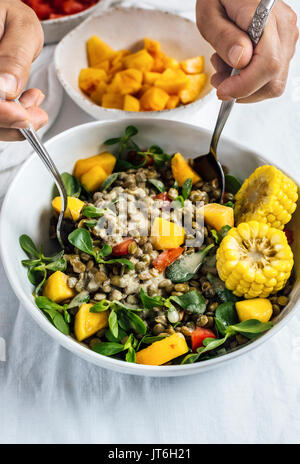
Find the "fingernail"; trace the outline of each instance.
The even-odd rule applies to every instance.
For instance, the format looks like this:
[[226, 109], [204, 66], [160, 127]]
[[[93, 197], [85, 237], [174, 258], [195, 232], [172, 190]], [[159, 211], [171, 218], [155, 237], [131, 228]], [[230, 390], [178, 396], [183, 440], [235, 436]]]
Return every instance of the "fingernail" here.
[[45, 98], [45, 96], [41, 91], [40, 94], [36, 104], [37, 104], [38, 107], [44, 100]]
[[218, 95], [218, 98], [223, 101], [226, 101], [233, 100], [233, 97], [229, 96], [226, 96]]
[[18, 121], [13, 123], [10, 127], [14, 129], [23, 129], [28, 128], [29, 124], [29, 120], [21, 120], [23, 121]]
[[243, 47], [239, 45], [234, 45], [230, 50], [228, 56], [230, 63], [233, 67], [237, 67], [244, 52], [244, 47]]
[[18, 87], [18, 82], [15, 76], [12, 75], [7, 73], [2, 73], [4, 74], [0, 74], [0, 93], [2, 98], [5, 98], [7, 94], [8, 95], [14, 95], [17, 93]]

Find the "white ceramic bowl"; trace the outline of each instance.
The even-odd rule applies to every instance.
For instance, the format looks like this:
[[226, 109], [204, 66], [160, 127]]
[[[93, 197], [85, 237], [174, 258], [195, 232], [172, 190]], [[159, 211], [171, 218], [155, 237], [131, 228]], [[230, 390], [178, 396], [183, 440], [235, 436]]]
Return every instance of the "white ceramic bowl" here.
[[[32, 294], [32, 287], [27, 278], [26, 270], [21, 264], [21, 260], [25, 258], [24, 253], [20, 248], [18, 241], [20, 234], [27, 234], [37, 243], [47, 244], [49, 223], [51, 212], [50, 200], [53, 182], [48, 172], [37, 156], [33, 155], [23, 166], [10, 186], [3, 204], [0, 223], [0, 240], [3, 263], [8, 277], [14, 291], [26, 309], [40, 326], [44, 330], [67, 349], [98, 366], [129, 374], [152, 376], [178, 376], [199, 373], [219, 365], [247, 352], [264, 342], [279, 330], [295, 312], [295, 306], [300, 296], [299, 242], [296, 253], [297, 282], [292, 292], [290, 302], [280, 315], [274, 327], [267, 333], [237, 350], [219, 357], [190, 365], [178, 366], [146, 366], [124, 362], [97, 354], [71, 338], [62, 334], [52, 325], [35, 305]], [[154, 143], [160, 145], [169, 153], [179, 152], [191, 157], [196, 146], [201, 153], [206, 153], [210, 138], [209, 132], [195, 126], [177, 122], [162, 120], [143, 120], [133, 119], [129, 121], [93, 122], [70, 129], [49, 140], [46, 145], [60, 171], [72, 171], [75, 161], [79, 158], [91, 156], [104, 150], [103, 141], [111, 137], [116, 137], [122, 134], [128, 122], [139, 128], [138, 142], [143, 146], [148, 146]], [[221, 161], [230, 168], [231, 172], [242, 179], [248, 176], [258, 165], [270, 163], [257, 154], [231, 141], [223, 138], [220, 147]], [[294, 228], [300, 227], [300, 209], [294, 214]]]
[[65, 35], [77, 26], [82, 22], [89, 16], [97, 11], [100, 11], [108, 7], [112, 0], [100, 0], [100, 2], [93, 6], [79, 13], [62, 17], [60, 18], [40, 21], [44, 32], [44, 40], [45, 44], [55, 43], [60, 41]]
[[[213, 73], [213, 68], [210, 62], [210, 58], [213, 52], [212, 48], [201, 36], [195, 24], [191, 21], [176, 15], [156, 10], [148, 10], [137, 8], [113, 8], [97, 13], [89, 18], [66, 36], [57, 46], [55, 54], [55, 66], [58, 78], [66, 91], [76, 104], [97, 120], [108, 119], [133, 118], [131, 117], [143, 118], [156, 117], [170, 119], [186, 119], [186, 113], [193, 113], [200, 110], [212, 95], [213, 88], [210, 84], [210, 78]], [[205, 58], [205, 71], [208, 76], [207, 83], [198, 100], [192, 103], [170, 110], [134, 113], [127, 111], [104, 108], [96, 104], [78, 88], [78, 77], [81, 69], [88, 66], [86, 50], [86, 42], [92, 35], [98, 35], [113, 48], [117, 50], [128, 49], [135, 51], [141, 48], [143, 37], [149, 37], [160, 41], [164, 52], [168, 55], [180, 60], [202, 54]]]

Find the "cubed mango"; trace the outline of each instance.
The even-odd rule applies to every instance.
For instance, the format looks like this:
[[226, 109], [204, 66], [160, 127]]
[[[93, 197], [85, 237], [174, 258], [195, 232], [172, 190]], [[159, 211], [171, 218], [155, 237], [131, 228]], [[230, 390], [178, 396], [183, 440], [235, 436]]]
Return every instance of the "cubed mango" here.
[[158, 366], [166, 363], [188, 352], [189, 349], [184, 336], [180, 333], [176, 333], [159, 341], [155, 342], [146, 348], [137, 352], [136, 355], [136, 363], [140, 364], [149, 365], [156, 365]]
[[184, 228], [176, 224], [165, 219], [160, 217], [156, 217], [153, 222], [151, 229], [151, 238], [154, 248], [158, 250], [165, 250], [179, 247], [181, 245], [184, 243], [185, 236], [185, 232]]
[[142, 83], [143, 75], [141, 71], [136, 69], [127, 69], [116, 73], [111, 83], [108, 87], [108, 92], [114, 93], [122, 95], [138, 92], [141, 87]]
[[92, 93], [97, 88], [98, 84], [102, 81], [106, 82], [107, 78], [107, 74], [106, 73], [103, 69], [91, 68], [83, 68], [85, 69], [81, 69], [79, 76], [78, 84], [80, 89], [84, 92], [88, 94]]
[[111, 59], [116, 53], [110, 46], [101, 40], [98, 36], [94, 35], [87, 42], [87, 50], [89, 66], [92, 67], [98, 64], [107, 59]]
[[104, 108], [117, 109], [123, 109], [124, 96], [120, 94], [116, 93], [107, 92], [103, 94], [102, 99], [102, 105]]
[[90, 308], [94, 305], [90, 303], [88, 304], [82, 304], [77, 312], [75, 317], [74, 328], [74, 332], [76, 337], [78, 341], [84, 340], [97, 332], [102, 329], [108, 326], [108, 316], [109, 311], [105, 311], [98, 313], [94, 313], [90, 312]]
[[150, 87], [143, 95], [140, 100], [141, 108], [142, 110], [151, 111], [159, 111], [164, 110], [169, 99], [169, 95], [163, 90], [157, 87]]
[[104, 181], [108, 176], [108, 175], [104, 169], [101, 166], [97, 165], [93, 167], [87, 172], [81, 176], [80, 180], [83, 186], [90, 192], [94, 192], [98, 190], [101, 186]]
[[137, 112], [140, 110], [140, 103], [138, 99], [131, 95], [125, 95], [124, 100], [124, 105], [123, 109], [126, 111], [130, 111]]
[[148, 51], [144, 49], [135, 53], [128, 55], [123, 58], [124, 67], [127, 68], [132, 68], [137, 69], [141, 71], [150, 71], [153, 65], [154, 61], [153, 57], [147, 52]]
[[[80, 198], [70, 197], [68, 195], [67, 204], [67, 208], [64, 214], [64, 217], [71, 219], [76, 222], [79, 219], [81, 211], [84, 206], [84, 202], [79, 199]], [[52, 200], [52, 206], [55, 211], [59, 214], [61, 211], [61, 198], [62, 197], [58, 196]]]
[[74, 176], [78, 179], [87, 172], [93, 167], [97, 165], [101, 166], [108, 175], [112, 173], [116, 163], [116, 157], [112, 153], [108, 152], [104, 152], [97, 155], [84, 159], [77, 160], [75, 164], [73, 172]]
[[187, 77], [189, 81], [189, 85], [187, 88], [180, 91], [179, 94], [180, 99], [183, 104], [186, 104], [196, 100], [205, 86], [207, 79], [206, 75], [204, 73], [200, 73], [202, 74], [188, 75]]
[[272, 304], [269, 299], [261, 298], [256, 298], [254, 299], [249, 299], [241, 301], [236, 302], [236, 308], [239, 319], [241, 322], [246, 321], [250, 319], [256, 319], [263, 323], [265, 323], [269, 321], [271, 317], [273, 312], [272, 308]]
[[192, 74], [203, 73], [204, 69], [204, 57], [202, 56], [198, 56], [184, 60], [180, 62], [180, 65], [183, 71], [188, 74]]
[[234, 212], [233, 208], [216, 203], [210, 203], [204, 206], [204, 219], [205, 223], [214, 228], [219, 233], [222, 227], [228, 225], [233, 228], [234, 224]]
[[50, 275], [50, 276], [46, 281], [43, 290], [43, 295], [56, 303], [60, 303], [75, 296], [75, 290], [69, 287], [68, 282], [69, 276], [60, 271], [57, 271]]
[[194, 184], [201, 180], [200, 176], [194, 171], [185, 159], [180, 153], [175, 153], [171, 161], [171, 165], [173, 176], [180, 186], [182, 186], [187, 179], [191, 177], [193, 185]]

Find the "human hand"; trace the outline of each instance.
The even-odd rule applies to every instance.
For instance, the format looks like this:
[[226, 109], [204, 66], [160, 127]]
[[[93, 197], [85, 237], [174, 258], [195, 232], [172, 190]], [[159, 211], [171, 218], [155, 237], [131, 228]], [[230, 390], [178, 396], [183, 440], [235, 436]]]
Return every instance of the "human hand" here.
[[20, 133], [17, 129], [22, 128], [26, 128], [31, 121], [35, 129], [39, 129], [47, 122], [48, 118], [47, 114], [39, 107], [44, 98], [43, 93], [38, 89], [31, 89], [24, 92], [20, 99], [21, 105], [12, 101], [22, 93], [28, 79], [32, 62], [36, 59], [43, 47], [43, 33], [40, 23], [32, 9], [27, 6], [19, 0], [1, 0], [0, 5], [0, 112], [0, 140], [10, 141], [23, 139]]
[[[217, 90], [218, 99], [225, 100], [236, 99], [240, 103], [250, 103], [280, 96], [284, 91], [288, 75], [290, 62], [294, 54], [298, 38], [297, 17], [293, 10], [281, 0], [277, 1], [268, 20], [263, 36], [254, 50], [250, 39], [246, 32], [257, 8], [260, 0], [197, 0], [196, 14], [198, 27], [200, 32], [216, 51], [211, 60], [216, 72], [211, 79], [211, 83]], [[233, 67], [241, 70], [240, 75], [229, 77]]]

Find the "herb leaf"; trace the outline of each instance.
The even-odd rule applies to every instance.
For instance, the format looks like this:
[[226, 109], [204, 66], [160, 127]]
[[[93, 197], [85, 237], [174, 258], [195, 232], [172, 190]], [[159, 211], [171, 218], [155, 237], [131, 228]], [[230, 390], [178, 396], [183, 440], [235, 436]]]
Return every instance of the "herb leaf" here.
[[102, 342], [100, 343], [96, 343], [92, 346], [92, 350], [100, 354], [107, 356], [111, 356], [121, 352], [124, 351], [124, 345], [122, 344], [117, 343], [113, 342]]
[[161, 296], [157, 295], [158, 296], [151, 297], [147, 294], [143, 288], [141, 288], [140, 291], [140, 298], [143, 305], [145, 309], [151, 309], [158, 306], [163, 306], [164, 304], [164, 300]]
[[40, 254], [32, 240], [29, 236], [24, 234], [20, 236], [19, 241], [21, 247], [29, 257], [30, 258], [40, 258]]
[[188, 292], [180, 296], [171, 296], [170, 299], [171, 300], [175, 302], [186, 311], [193, 314], [197, 314], [199, 315], [204, 314], [204, 313], [206, 309], [206, 303], [204, 298], [201, 294], [201, 293], [195, 290]]
[[104, 142], [104, 145], [113, 145], [118, 143], [122, 140], [121, 137], [117, 137], [119, 138], [113, 138], [109, 139]]
[[103, 299], [95, 304], [90, 308], [90, 312], [95, 313], [97, 313], [105, 311], [109, 309], [112, 304], [112, 302], [105, 299]]
[[161, 181], [157, 179], [148, 179], [148, 183], [152, 184], [158, 191], [162, 193], [166, 191], [165, 187], [162, 181]]
[[188, 178], [184, 183], [182, 187], [182, 196], [185, 201], [189, 196], [191, 192], [192, 188], [192, 179], [190, 178]]
[[241, 187], [241, 183], [237, 178], [232, 175], [225, 175], [225, 191], [229, 193], [231, 193], [235, 195]]
[[213, 244], [209, 244], [204, 250], [183, 256], [172, 263], [166, 270], [166, 274], [167, 278], [171, 279], [175, 283], [180, 283], [185, 282], [192, 279], [195, 274], [197, 273], [203, 262], [206, 255], [214, 246]]
[[219, 332], [223, 335], [225, 334], [228, 327], [237, 323], [238, 323], [238, 318], [237, 313], [235, 309], [235, 303], [233, 302], [226, 302], [228, 303], [223, 303], [218, 306], [215, 313], [215, 323], [217, 328]]
[[222, 281], [217, 277], [211, 273], [207, 273], [207, 280], [210, 282], [214, 289], [220, 302], [223, 303], [232, 302], [236, 302], [238, 299], [231, 291], [227, 289], [223, 281]]
[[100, 190], [103, 191], [107, 191], [117, 179], [119, 175], [119, 173], [113, 173], [105, 179], [101, 186]]
[[83, 208], [81, 212], [82, 215], [87, 217], [88, 218], [97, 218], [101, 217], [106, 213], [107, 209], [99, 208], [97, 208], [93, 206], [87, 206]]
[[95, 251], [94, 253], [93, 245], [90, 233], [85, 229], [81, 228], [78, 228], [69, 234], [68, 239], [70, 243], [81, 251], [93, 256], [95, 256]]
[[[62, 179], [66, 190], [67, 196], [74, 197], [79, 197], [81, 193], [81, 185], [79, 181], [73, 176], [70, 174], [66, 172], [65, 172], [61, 174]], [[56, 184], [53, 189], [53, 197], [59, 196], [59, 192], [56, 186]]]
[[118, 336], [118, 321], [116, 312], [113, 310], [111, 310], [108, 321], [109, 323], [109, 327], [112, 334], [116, 339]]

